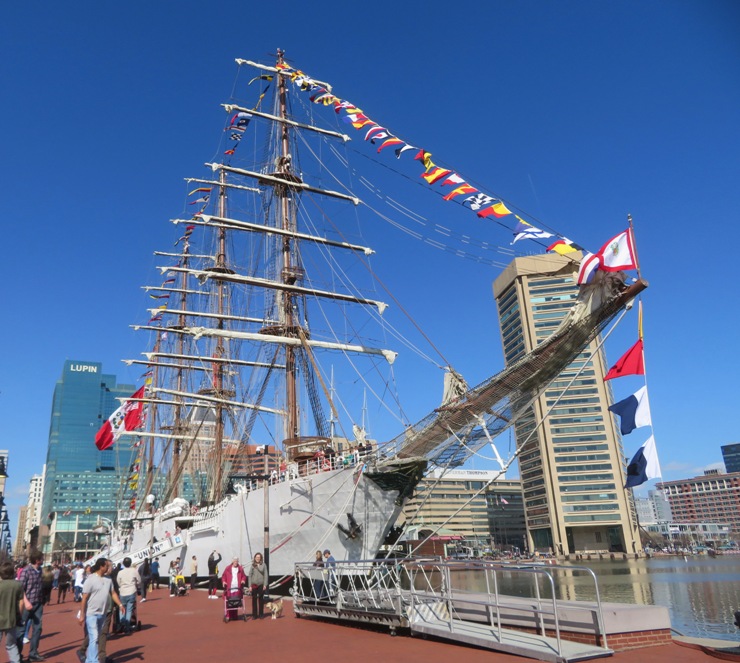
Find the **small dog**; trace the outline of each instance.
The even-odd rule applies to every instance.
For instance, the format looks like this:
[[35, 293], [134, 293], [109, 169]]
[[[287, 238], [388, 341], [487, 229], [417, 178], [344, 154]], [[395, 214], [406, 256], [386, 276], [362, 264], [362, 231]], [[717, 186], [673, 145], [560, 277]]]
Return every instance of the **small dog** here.
[[283, 598], [277, 598], [279, 599], [272, 600], [265, 603], [265, 609], [271, 613], [271, 619], [275, 620], [277, 618], [282, 616], [283, 608]]

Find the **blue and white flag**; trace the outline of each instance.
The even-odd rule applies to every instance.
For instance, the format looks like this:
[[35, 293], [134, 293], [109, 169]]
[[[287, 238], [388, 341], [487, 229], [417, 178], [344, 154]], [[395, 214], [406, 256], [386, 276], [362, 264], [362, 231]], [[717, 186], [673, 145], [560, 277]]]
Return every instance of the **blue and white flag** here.
[[649, 436], [651, 437], [640, 447], [628, 466], [627, 471], [627, 477], [625, 488], [636, 487], [650, 480], [660, 477], [661, 473], [653, 436]]
[[533, 226], [517, 216], [518, 222], [513, 231], [515, 235], [512, 244], [521, 239], [531, 239], [548, 238], [553, 236], [552, 233], [547, 232]]
[[627, 435], [635, 429], [640, 427], [652, 425], [647, 391], [647, 387], [644, 386], [635, 393], [627, 398], [612, 405], [608, 409], [620, 417], [620, 430], [623, 435]]

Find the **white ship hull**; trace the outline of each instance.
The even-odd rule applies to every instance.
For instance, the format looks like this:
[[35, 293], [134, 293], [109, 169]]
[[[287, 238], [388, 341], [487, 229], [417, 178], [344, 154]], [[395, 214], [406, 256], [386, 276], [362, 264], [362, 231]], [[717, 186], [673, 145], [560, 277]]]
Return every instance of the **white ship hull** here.
[[[268, 486], [270, 555], [269, 572], [271, 577], [292, 576], [296, 562], [312, 561], [317, 550], [330, 549], [336, 561], [373, 559], [401, 510], [400, 490], [384, 488], [358, 468], [344, 468], [288, 479]], [[192, 517], [172, 509], [157, 513], [153, 519], [138, 520], [132, 534], [124, 541], [115, 542], [109, 554], [115, 563], [128, 554], [137, 563], [154, 553], [160, 560], [161, 575], [165, 574], [171, 560], [179, 556], [186, 575], [190, 573], [189, 560], [195, 555], [198, 561], [198, 576], [207, 575], [206, 560], [215, 549], [222, 557], [221, 569], [236, 555], [244, 564], [264, 549], [265, 522], [265, 493], [262, 487], [229, 496], [215, 506], [200, 511]], [[348, 513], [361, 528], [353, 538], [338, 526], [351, 530]]]

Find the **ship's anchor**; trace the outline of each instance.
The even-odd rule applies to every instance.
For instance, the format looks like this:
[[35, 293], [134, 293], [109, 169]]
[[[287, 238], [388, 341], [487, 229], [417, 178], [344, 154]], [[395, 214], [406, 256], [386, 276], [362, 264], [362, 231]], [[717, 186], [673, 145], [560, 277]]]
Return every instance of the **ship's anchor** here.
[[352, 513], [347, 513], [347, 517], [349, 528], [344, 527], [341, 523], [337, 523], [337, 527], [350, 539], [356, 539], [362, 530], [362, 525], [358, 524], [354, 517]]

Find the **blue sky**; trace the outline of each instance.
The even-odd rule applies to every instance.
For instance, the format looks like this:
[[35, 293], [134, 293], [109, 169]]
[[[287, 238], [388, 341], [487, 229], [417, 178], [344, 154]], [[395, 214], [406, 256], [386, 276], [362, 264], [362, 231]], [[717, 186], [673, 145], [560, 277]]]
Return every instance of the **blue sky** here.
[[[284, 48], [296, 67], [333, 84], [336, 92], [413, 144], [432, 150], [436, 159], [591, 250], [625, 228], [627, 214], [632, 213], [644, 277], [652, 284], [644, 296], [646, 365], [655, 434], [665, 479], [687, 477], [721, 461], [720, 445], [740, 441], [737, 424], [738, 322], [734, 251], [739, 244], [740, 185], [740, 5], [732, 1], [577, 2], [493, 1], [443, 7], [427, 3], [280, 3], [280, 15], [267, 3], [132, 2], [12, 3], [4, 7], [0, 36], [0, 149], [4, 188], [3, 320], [0, 341], [4, 349], [0, 379], [0, 447], [11, 451], [7, 493], [15, 535], [15, 509], [26, 500], [28, 480], [45, 461], [52, 391], [66, 358], [99, 361], [122, 382], [136, 382], [140, 372], [119, 362], [144, 350], [128, 325], [139, 322], [148, 303], [139, 286], [152, 282], [153, 251], [170, 247], [176, 232], [166, 221], [184, 213], [184, 177], [201, 175], [202, 164], [214, 156], [223, 119], [221, 104], [233, 91], [236, 56], [268, 62], [277, 47]], [[446, 269], [438, 251], [414, 245], [414, 263], [404, 264], [403, 238], [385, 228], [378, 251], [398, 259], [392, 271], [415, 316], [456, 367], [474, 384], [502, 367], [502, 355], [490, 285], [497, 272], [484, 264], [453, 267], [448, 284], [433, 294], [420, 293], [418, 282]], [[609, 340], [606, 351], [612, 363], [637, 339], [634, 315]], [[451, 219], [459, 232], [477, 233], [482, 227], [472, 216]], [[624, 398], [643, 383], [627, 377], [614, 386], [616, 398]], [[624, 440], [629, 456], [649, 435], [643, 428]], [[427, 208], [453, 217], [447, 204], [434, 199]], [[436, 385], [419, 417], [438, 402], [440, 390]], [[422, 377], [412, 391], [429, 391]]]

